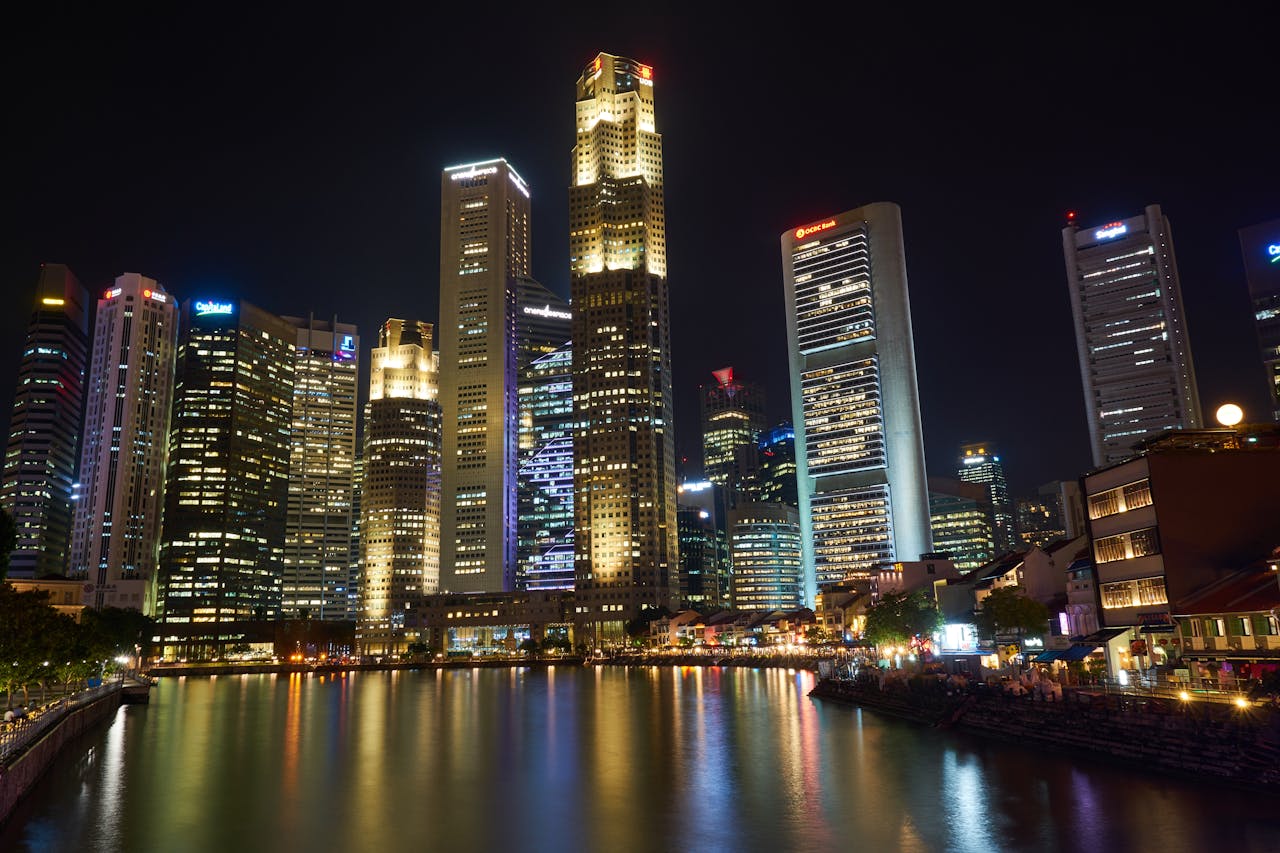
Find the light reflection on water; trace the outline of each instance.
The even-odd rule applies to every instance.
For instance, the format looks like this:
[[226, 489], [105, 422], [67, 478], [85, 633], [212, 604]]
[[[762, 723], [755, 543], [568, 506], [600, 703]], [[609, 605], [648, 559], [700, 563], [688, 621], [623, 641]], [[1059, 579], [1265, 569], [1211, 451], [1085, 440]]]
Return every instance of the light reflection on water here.
[[147, 707], [127, 708], [57, 764], [0, 835], [0, 851], [288, 851], [555, 850], [644, 851], [651, 850], [1076, 851], [1280, 850], [1280, 825], [1266, 796], [1212, 788], [962, 737], [807, 698], [814, 676], [805, 671], [680, 668], [461, 669], [449, 671], [164, 679]]

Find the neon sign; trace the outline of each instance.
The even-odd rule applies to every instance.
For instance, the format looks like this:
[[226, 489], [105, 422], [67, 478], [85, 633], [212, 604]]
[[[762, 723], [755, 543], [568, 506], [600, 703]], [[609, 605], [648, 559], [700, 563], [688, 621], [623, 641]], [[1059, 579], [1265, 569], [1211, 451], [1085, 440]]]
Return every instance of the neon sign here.
[[233, 304], [208, 301], [196, 301], [194, 307], [198, 316], [217, 315], [229, 315], [233, 313]]
[[1267, 246], [1267, 253], [1270, 258], [1270, 263], [1280, 263], [1280, 243], [1275, 244], [1271, 244]]
[[143, 292], [143, 296], [154, 300], [163, 303], [167, 301], [166, 295], [159, 292], [148, 289], [144, 289]]
[[1095, 231], [1095, 239], [1100, 240], [1110, 239], [1127, 233], [1127, 225], [1123, 222], [1117, 222], [1110, 223]]
[[354, 351], [355, 347], [353, 335], [345, 335], [340, 340], [339, 349], [346, 351]]
[[104, 295], [104, 299], [110, 299], [114, 298], [118, 296], [122, 293], [122, 288], [117, 287], [106, 291]]
[[480, 169], [473, 167], [468, 171], [462, 172], [456, 172], [451, 175], [451, 180], [469, 179], [485, 175], [496, 174], [499, 169], [495, 166]]
[[808, 226], [797, 228], [795, 232], [795, 239], [801, 239], [811, 234], [824, 231], [836, 226], [836, 221], [832, 219], [824, 222]]
[[547, 305], [541, 308], [525, 306], [522, 310], [526, 314], [550, 318], [565, 319], [572, 319], [572, 314], [569, 312], [557, 311], [552, 309]]

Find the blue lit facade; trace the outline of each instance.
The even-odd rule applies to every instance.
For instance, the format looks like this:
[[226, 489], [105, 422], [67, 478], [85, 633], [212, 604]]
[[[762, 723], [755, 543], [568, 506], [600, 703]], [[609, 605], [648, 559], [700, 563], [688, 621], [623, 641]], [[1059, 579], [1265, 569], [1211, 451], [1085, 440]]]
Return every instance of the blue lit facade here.
[[526, 369], [520, 387], [520, 412], [518, 494], [518, 587], [525, 591], [574, 589], [574, 511], [572, 347], [567, 343], [552, 351], [535, 358]]

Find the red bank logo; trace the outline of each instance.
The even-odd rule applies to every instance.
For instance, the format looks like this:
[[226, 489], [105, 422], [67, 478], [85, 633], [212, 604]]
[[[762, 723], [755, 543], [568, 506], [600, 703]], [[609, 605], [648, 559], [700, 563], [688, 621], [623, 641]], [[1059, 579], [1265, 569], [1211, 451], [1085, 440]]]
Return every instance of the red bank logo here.
[[832, 219], [824, 222], [808, 226], [797, 228], [795, 234], [795, 239], [801, 239], [811, 234], [828, 230], [836, 225], [836, 221]]

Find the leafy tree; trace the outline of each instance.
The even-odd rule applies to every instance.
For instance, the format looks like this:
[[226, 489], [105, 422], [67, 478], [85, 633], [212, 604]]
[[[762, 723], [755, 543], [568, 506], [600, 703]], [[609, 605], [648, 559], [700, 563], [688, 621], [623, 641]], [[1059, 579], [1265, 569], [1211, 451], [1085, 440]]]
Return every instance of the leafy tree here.
[[110, 660], [121, 654], [133, 655], [136, 647], [146, 648], [149, 644], [156, 624], [155, 620], [136, 610], [122, 608], [108, 607], [100, 610], [86, 609], [81, 616], [81, 624], [87, 634], [86, 644], [91, 655], [103, 660]]
[[908, 644], [917, 639], [928, 637], [943, 626], [943, 618], [933, 602], [924, 592], [918, 590], [913, 592], [889, 593], [881, 597], [879, 601], [867, 608], [864, 636], [878, 645], [893, 645]]
[[0, 508], [0, 583], [6, 579], [9, 566], [11, 553], [15, 549], [17, 541], [16, 526], [12, 516], [7, 510]]
[[635, 645], [643, 645], [647, 642], [650, 632], [650, 626], [652, 622], [671, 615], [669, 610], [664, 606], [656, 608], [645, 604], [637, 617], [627, 622], [625, 626], [626, 633]]
[[42, 683], [53, 674], [50, 667], [60, 652], [66, 653], [58, 644], [75, 625], [72, 619], [56, 612], [49, 602], [49, 593], [38, 591], [18, 593], [9, 583], [0, 583], [0, 685], [6, 690], [10, 707], [15, 689], [23, 692], [25, 702], [29, 702], [29, 689], [33, 684]]
[[519, 650], [530, 656], [536, 655], [539, 650], [539, 645], [537, 641], [530, 637], [522, 641], [519, 646]]
[[993, 640], [1000, 634], [1015, 633], [1020, 638], [1025, 634], [1043, 634], [1048, 626], [1048, 609], [1042, 604], [1026, 596], [1020, 587], [1010, 586], [994, 590], [983, 600], [979, 609], [975, 611], [974, 622], [979, 636]]

